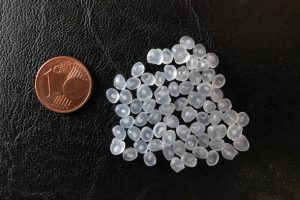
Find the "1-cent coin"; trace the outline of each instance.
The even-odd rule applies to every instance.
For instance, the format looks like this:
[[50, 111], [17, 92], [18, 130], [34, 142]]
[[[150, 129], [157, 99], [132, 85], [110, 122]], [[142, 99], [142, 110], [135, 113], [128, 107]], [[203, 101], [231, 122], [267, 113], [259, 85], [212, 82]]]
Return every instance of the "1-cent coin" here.
[[37, 96], [40, 101], [44, 106], [53, 111], [61, 113], [67, 113], [72, 112], [78, 109], [84, 105], [90, 97], [92, 89], [92, 79], [89, 72], [85, 66], [79, 61], [73, 58], [65, 56], [60, 56], [51, 59], [42, 65], [38, 72], [36, 76], [35, 84], [35, 88]]

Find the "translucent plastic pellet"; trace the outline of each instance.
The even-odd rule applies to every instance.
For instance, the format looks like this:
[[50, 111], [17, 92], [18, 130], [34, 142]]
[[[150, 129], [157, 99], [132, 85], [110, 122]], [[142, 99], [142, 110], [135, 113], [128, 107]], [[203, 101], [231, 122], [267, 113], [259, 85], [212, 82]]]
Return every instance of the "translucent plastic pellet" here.
[[175, 79], [177, 75], [177, 70], [175, 66], [173, 65], [165, 65], [164, 70], [165, 78], [169, 81], [171, 81]]
[[165, 116], [163, 120], [169, 128], [175, 128], [179, 126], [179, 119], [174, 115], [169, 115]]
[[225, 80], [226, 82], [224, 75], [220, 74], [219, 74], [215, 76], [214, 77], [212, 81], [212, 84], [214, 88], [220, 88], [224, 86], [225, 84]]
[[129, 78], [126, 82], [126, 87], [130, 90], [136, 90], [139, 86], [140, 88], [141, 83], [140, 79], [136, 77], [133, 77]]
[[197, 69], [198, 63], [199, 62], [197, 58], [193, 56], [191, 56], [189, 61], [188, 61], [186, 65], [188, 69], [193, 70]]
[[206, 51], [205, 47], [201, 44], [196, 44], [193, 49], [193, 55], [200, 59], [201, 58], [203, 58], [205, 56], [206, 52]]
[[133, 99], [130, 105], [130, 110], [133, 114], [137, 114], [141, 112], [143, 104], [142, 101], [141, 101], [138, 99]]
[[174, 60], [176, 64], [182, 64], [187, 62], [190, 58], [190, 54], [189, 54], [184, 46], [180, 44], [176, 44], [178, 45], [174, 45], [171, 50], [173, 55]]
[[199, 91], [201, 95], [206, 96], [210, 96], [212, 91], [213, 87], [210, 83], [204, 82], [205, 83], [200, 83], [197, 87], [197, 91]]
[[237, 123], [237, 125], [238, 125], [242, 127], [243, 127], [247, 126], [249, 122], [249, 118], [247, 114], [245, 112], [241, 112], [237, 115], [239, 115], [239, 119]]
[[166, 131], [163, 135], [162, 140], [165, 146], [171, 146], [174, 142], [176, 138], [176, 134], [175, 131], [171, 130]]
[[250, 145], [249, 146], [249, 142], [247, 138], [243, 135], [242, 135], [237, 139], [239, 140], [234, 141], [233, 144], [236, 149], [240, 151], [246, 151], [248, 150]]
[[199, 137], [200, 135], [204, 134], [205, 129], [205, 125], [200, 123], [201, 122], [195, 122], [191, 124], [190, 129], [193, 134]]
[[193, 91], [194, 90], [194, 86], [191, 82], [187, 81], [182, 81], [184, 82], [180, 83], [179, 87], [179, 91], [181, 94], [186, 95]]
[[114, 138], [111, 143], [110, 146], [110, 150], [113, 155], [117, 155], [122, 154], [125, 148], [125, 142], [121, 140]]
[[243, 128], [239, 126], [233, 125], [234, 126], [229, 126], [227, 132], [227, 137], [233, 141], [235, 141], [239, 140], [239, 139], [242, 134]]
[[208, 147], [209, 139], [209, 138], [208, 134], [203, 134], [198, 137], [198, 142], [199, 146], [206, 148]]
[[166, 78], [165, 77], [165, 73], [163, 72], [157, 71], [155, 74], [155, 85], [158, 86], [162, 86], [164, 83]]
[[136, 159], [138, 155], [137, 150], [134, 148], [130, 147], [126, 149], [123, 151], [123, 152], [122, 156], [125, 161], [132, 161]]
[[155, 110], [149, 114], [148, 121], [150, 124], [155, 124], [161, 121], [162, 116], [161, 115], [159, 111], [157, 110]]
[[155, 139], [151, 140], [148, 144], [148, 150], [152, 151], [153, 152], [162, 150], [164, 146], [163, 142], [159, 139]]
[[218, 101], [218, 105], [216, 106], [218, 106], [218, 110], [224, 112], [230, 110], [232, 108], [232, 104], [230, 100], [227, 98], [223, 98], [225, 99], [220, 99], [222, 100]]
[[208, 151], [203, 147], [196, 147], [192, 152], [195, 157], [201, 159], [206, 159], [208, 154]]
[[154, 93], [155, 99], [158, 104], [167, 104], [171, 102], [171, 98], [169, 94], [169, 92], [166, 86], [159, 86], [155, 91]]
[[186, 152], [185, 144], [180, 140], [178, 140], [174, 142], [173, 145], [173, 150], [176, 155], [181, 156]]
[[140, 129], [134, 126], [130, 127], [127, 131], [127, 134], [129, 138], [133, 141], [138, 141], [141, 137], [141, 133]]
[[153, 166], [155, 165], [157, 161], [156, 157], [154, 153], [150, 151], [149, 151], [145, 153], [143, 157], [143, 158], [145, 165], [149, 166]]
[[142, 82], [146, 85], [154, 85], [155, 83], [155, 76], [152, 74], [147, 72], [145, 73], [141, 76], [141, 78]]
[[180, 43], [182, 45], [187, 49], [193, 49], [194, 45], [195, 47], [195, 43], [194, 41], [191, 37], [187, 36], [183, 36], [182, 38], [181, 36]]
[[183, 97], [179, 97], [181, 98], [176, 99], [174, 105], [175, 105], [175, 109], [178, 111], [182, 111], [188, 104], [188, 100], [185, 98]]
[[181, 156], [181, 159], [183, 162], [185, 166], [190, 167], [195, 167], [197, 164], [197, 160], [196, 158], [193, 154], [186, 152]]
[[192, 150], [196, 148], [198, 143], [198, 139], [193, 135], [190, 135], [190, 137], [189, 135], [185, 141], [185, 145], [186, 149]]
[[226, 126], [224, 124], [220, 124], [218, 125], [214, 125], [207, 127], [207, 131], [209, 136], [211, 139], [224, 138], [226, 136], [227, 130]]
[[189, 75], [189, 70], [185, 67], [187, 66], [182, 66], [177, 69], [177, 73], [176, 80], [181, 81], [186, 81], [188, 79]]
[[221, 101], [223, 99], [224, 95], [222, 90], [218, 88], [214, 88], [211, 93], [210, 98], [211, 96], [212, 101], [217, 102]]
[[197, 68], [195, 68], [199, 71], [204, 71], [209, 69], [210, 65], [209, 61], [208, 61], [204, 59], [200, 59], [198, 62]]
[[232, 145], [228, 143], [226, 143], [221, 151], [222, 156], [226, 159], [229, 160], [233, 160], [233, 159], [238, 153]]
[[223, 113], [220, 111], [215, 110], [211, 112], [210, 115], [210, 122], [212, 125], [216, 125], [220, 123], [223, 117]]
[[150, 112], [154, 111], [156, 104], [156, 103], [154, 99], [148, 99], [144, 101], [143, 106], [143, 110], [147, 113], [152, 113]]
[[171, 96], [176, 97], [178, 97], [180, 93], [179, 90], [179, 86], [177, 82], [171, 82], [168, 87], [169, 92]]
[[167, 127], [165, 123], [163, 122], [158, 122], [158, 123], [154, 125], [153, 130], [153, 134], [156, 136], [154, 137], [161, 138], [166, 131], [167, 131]]
[[217, 67], [219, 63], [219, 59], [215, 53], [208, 53], [205, 55], [205, 59], [209, 61], [211, 69], [212, 68], [213, 68]]
[[188, 94], [188, 103], [193, 106], [193, 107], [197, 109], [202, 107], [206, 99], [205, 95], [204, 97], [200, 92], [196, 92], [192, 91]]
[[181, 140], [185, 141], [188, 137], [190, 135], [191, 131], [186, 125], [181, 125], [177, 127], [176, 130], [177, 135]]
[[132, 101], [132, 95], [130, 91], [126, 89], [125, 89], [120, 92], [120, 96], [119, 101], [123, 104], [130, 104]]
[[210, 119], [208, 114], [204, 112], [199, 112], [196, 116], [197, 121], [201, 123], [202, 124], [206, 125], [210, 123], [209, 122]]
[[217, 151], [213, 150], [210, 150], [208, 153], [206, 160], [208, 166], [214, 166], [218, 163], [219, 159], [219, 155]]
[[166, 160], [170, 161], [174, 156], [175, 154], [172, 147], [168, 146], [165, 146], [162, 151], [163, 154]]
[[132, 67], [131, 71], [131, 75], [134, 77], [138, 77], [140, 76], [144, 73], [145, 69], [145, 66], [140, 62], [135, 63]]
[[168, 49], [163, 49], [163, 64], [170, 64], [172, 62], [173, 58], [172, 52]]
[[194, 70], [190, 72], [189, 77], [190, 82], [194, 85], [196, 85], [200, 84], [201, 80], [201, 75], [198, 71]]
[[135, 119], [135, 125], [139, 127], [141, 127], [145, 125], [146, 125], [148, 118], [148, 117], [147, 113], [143, 112], [142, 112], [138, 114]]
[[196, 114], [197, 116], [197, 112], [196, 110], [189, 106], [185, 108], [184, 108], [181, 114], [181, 118], [182, 118], [184, 122], [191, 122], [194, 118], [195, 120]]
[[119, 120], [121, 121], [119, 122], [122, 127], [127, 128], [128, 128], [132, 127], [135, 121], [135, 119], [131, 116], [125, 116], [127, 117], [123, 117]]
[[115, 88], [119, 90], [121, 90], [125, 89], [126, 85], [126, 82], [124, 76], [120, 74], [117, 74], [114, 79], [113, 82]]
[[[113, 88], [108, 88], [110, 89], [106, 90], [106, 96], [109, 102], [114, 103], [116, 103], [119, 99], [119, 94], [117, 90]], [[179, 95], [179, 90], [178, 93]]]
[[184, 169], [185, 167], [185, 166], [182, 160], [177, 157], [173, 157], [170, 163], [171, 168], [177, 173], [178, 173]]
[[120, 104], [116, 106], [115, 109], [116, 114], [120, 117], [125, 117], [129, 115], [130, 113], [130, 109], [127, 105], [123, 104]]
[[153, 95], [152, 91], [147, 85], [143, 84], [137, 89], [137, 94], [136, 92], [137, 97], [140, 101], [144, 101], [151, 98]]
[[224, 140], [219, 138], [215, 138], [217, 139], [214, 139], [209, 142], [209, 146], [213, 149], [217, 151], [219, 151], [223, 149], [225, 144]]
[[146, 142], [147, 142], [151, 141], [153, 137], [153, 133], [152, 129], [146, 126], [142, 128], [141, 133], [141, 139]]
[[170, 104], [164, 104], [160, 106], [159, 107], [159, 112], [163, 115], [171, 115], [173, 113], [175, 109], [175, 105], [172, 103], [168, 103]]
[[148, 52], [147, 57], [147, 62], [153, 64], [157, 65], [161, 65], [163, 62], [163, 51], [160, 49], [152, 49]]
[[121, 126], [118, 125], [114, 126], [112, 130], [114, 137], [120, 140], [124, 140], [126, 136], [126, 132], [124, 128]]
[[148, 149], [148, 145], [145, 141], [141, 140], [139, 140], [135, 142], [134, 143], [133, 145], [134, 147], [137, 151], [139, 153], [144, 154], [146, 153]]
[[215, 75], [215, 70], [211, 69], [206, 69], [208, 70], [203, 71], [202, 76], [202, 81], [205, 82], [211, 82], [213, 79]]
[[231, 125], [233, 125], [238, 122], [239, 118], [239, 116], [237, 112], [233, 110], [230, 110], [226, 111], [223, 115], [223, 121], [230, 126]]
[[216, 104], [209, 100], [206, 100], [203, 105], [203, 110], [208, 113], [209, 113], [213, 112], [216, 108]]

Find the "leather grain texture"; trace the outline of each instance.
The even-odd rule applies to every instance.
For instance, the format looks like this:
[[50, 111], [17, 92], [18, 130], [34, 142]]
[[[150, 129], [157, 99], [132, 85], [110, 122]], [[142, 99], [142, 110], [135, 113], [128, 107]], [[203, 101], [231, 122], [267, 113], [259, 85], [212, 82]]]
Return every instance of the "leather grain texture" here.
[[[177, 0], [149, 1], [133, 0], [124, 1], [104, 0], [0, 0], [0, 186], [0, 200], [112, 200], [116, 199], [131, 200], [152, 199], [193, 200], [204, 199], [295, 200], [300, 199], [300, 165], [299, 161], [300, 129], [300, 36], [300, 3], [296, 0], [241, 0], [231, 1]], [[196, 41], [204, 44], [208, 50], [218, 53], [221, 62], [216, 70], [228, 79], [224, 89], [225, 96], [232, 100], [235, 110], [248, 112], [251, 122], [243, 131], [250, 141], [250, 150], [240, 154], [232, 161], [221, 159], [216, 167], [208, 167], [204, 161], [200, 161], [196, 168], [189, 168], [179, 174], [175, 174], [159, 152], [157, 155], [159, 161], [155, 167], [146, 167], [143, 163], [141, 155], [133, 162], [124, 162], [121, 156], [115, 157], [110, 154], [109, 147], [112, 138], [111, 129], [118, 121], [114, 113], [114, 106], [105, 99], [105, 90], [112, 86], [112, 80], [115, 74], [120, 73], [130, 76], [130, 67], [137, 61], [145, 62], [148, 50], [152, 48], [170, 48], [184, 35], [192, 36]], [[49, 111], [38, 102], [34, 89], [34, 78], [39, 67], [47, 60], [57, 55], [66, 55], [75, 57], [85, 63], [92, 75], [94, 86], [92, 97], [82, 109], [70, 114], [59, 114]], [[147, 66], [151, 73], [160, 68]]]

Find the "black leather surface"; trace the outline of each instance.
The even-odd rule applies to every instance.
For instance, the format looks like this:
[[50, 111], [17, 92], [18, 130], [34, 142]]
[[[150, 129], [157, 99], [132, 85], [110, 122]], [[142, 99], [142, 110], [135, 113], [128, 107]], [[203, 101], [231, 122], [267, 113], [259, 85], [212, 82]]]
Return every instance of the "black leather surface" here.
[[[165, 199], [182, 200], [210, 199], [293, 200], [300, 199], [299, 141], [300, 127], [300, 58], [299, 53], [300, 43], [299, 16], [300, 4], [298, 0], [212, 1], [195, 0], [177, 1], [144, 1], [132, 0], [128, 1], [42, 0], [0, 0], [0, 7], [0, 132], [0, 169], [1, 199], [50, 200], [54, 199], [65, 200], [147, 199], [156, 200]], [[224, 74], [227, 80], [224, 90], [225, 95], [232, 100], [234, 108], [238, 111], [245, 111], [249, 114], [251, 122], [244, 132], [250, 140], [250, 151], [240, 154], [232, 161], [221, 160], [216, 167], [208, 167], [205, 162], [200, 162], [197, 167], [188, 169], [177, 175], [170, 168], [168, 163], [158, 153], [158, 164], [151, 168], [144, 166], [141, 156], [135, 162], [124, 162], [121, 157], [112, 156], [109, 151], [109, 145], [112, 138], [111, 129], [118, 121], [113, 112], [114, 108], [105, 98], [105, 90], [112, 86], [112, 79], [116, 73], [129, 75], [132, 64], [138, 61], [146, 62], [145, 56], [149, 49], [154, 47], [169, 48], [184, 35], [189, 35], [219, 55], [221, 62], [216, 71]], [[38, 102], [34, 89], [34, 76], [42, 63], [56, 55], [68, 55], [79, 59], [88, 67], [93, 77], [94, 87], [91, 99], [81, 110], [65, 115], [50, 112]], [[154, 67], [152, 72], [158, 69]]]

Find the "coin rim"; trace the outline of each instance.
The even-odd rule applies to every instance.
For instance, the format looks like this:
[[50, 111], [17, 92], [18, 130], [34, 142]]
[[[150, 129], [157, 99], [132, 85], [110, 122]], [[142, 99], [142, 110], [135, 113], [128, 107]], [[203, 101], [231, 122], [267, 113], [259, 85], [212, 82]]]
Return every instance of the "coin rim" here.
[[[81, 108], [89, 99], [91, 95], [93, 87], [93, 83], [92, 78], [88, 69], [83, 63], [76, 59], [72, 57], [68, 56], [57, 56], [46, 61], [46, 62], [42, 64], [37, 73], [35, 79], [35, 92], [41, 104], [50, 110], [59, 113], [70, 113], [75, 111]], [[86, 70], [85, 70], [90, 81], [89, 80], [90, 85], [88, 93], [85, 99], [76, 107], [72, 109], [68, 110], [60, 110], [53, 108], [55, 107], [48, 106], [42, 99], [42, 98], [38, 92], [37, 87], [38, 89], [38, 85], [37, 83], [38, 77], [44, 67], [49, 63], [57, 59], [63, 59], [72, 60], [82, 65]]]

